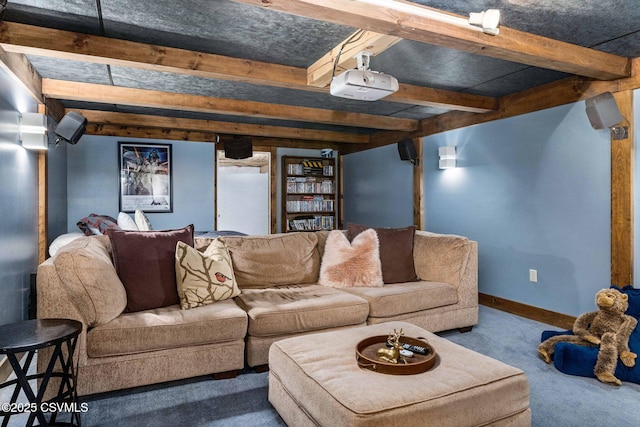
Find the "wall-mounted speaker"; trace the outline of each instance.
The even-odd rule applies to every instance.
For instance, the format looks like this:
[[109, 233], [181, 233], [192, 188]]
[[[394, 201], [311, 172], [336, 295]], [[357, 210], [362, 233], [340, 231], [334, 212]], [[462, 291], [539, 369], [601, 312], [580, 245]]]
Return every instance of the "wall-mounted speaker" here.
[[253, 155], [251, 138], [246, 136], [234, 136], [233, 139], [224, 142], [224, 152], [226, 158], [235, 159], [243, 159], [251, 157]]
[[614, 97], [611, 92], [605, 92], [596, 96], [586, 100], [586, 114], [591, 124], [594, 129], [608, 129], [620, 123], [624, 120], [621, 114]]
[[56, 144], [61, 140], [66, 141], [71, 144], [76, 144], [85, 131], [87, 124], [87, 119], [80, 114], [70, 110], [62, 119], [53, 132], [57, 135]]
[[397, 146], [399, 154], [401, 160], [405, 161], [409, 161], [414, 164], [417, 164], [417, 154], [412, 138], [405, 138], [398, 141]]

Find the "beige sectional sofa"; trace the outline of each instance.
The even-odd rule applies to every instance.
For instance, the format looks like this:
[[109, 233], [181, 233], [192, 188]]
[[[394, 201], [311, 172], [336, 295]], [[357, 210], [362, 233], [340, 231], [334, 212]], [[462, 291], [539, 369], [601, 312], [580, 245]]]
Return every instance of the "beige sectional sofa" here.
[[[262, 236], [219, 236], [231, 255], [234, 272], [241, 294], [235, 298], [186, 310], [177, 305], [136, 312], [125, 312], [126, 293], [113, 265], [110, 241], [106, 236], [83, 237], [72, 242], [39, 266], [37, 280], [38, 318], [71, 318], [82, 322], [83, 328], [78, 347], [78, 393], [84, 395], [203, 375], [238, 371], [246, 366], [255, 367], [267, 364], [270, 344], [282, 338], [396, 320], [410, 322], [432, 332], [474, 326], [478, 321], [477, 260], [477, 243], [464, 237], [415, 231], [413, 254], [418, 281], [388, 284], [382, 287], [337, 289], [317, 284], [325, 244], [328, 232], [291, 233]], [[204, 249], [211, 241], [196, 238], [195, 247]]]

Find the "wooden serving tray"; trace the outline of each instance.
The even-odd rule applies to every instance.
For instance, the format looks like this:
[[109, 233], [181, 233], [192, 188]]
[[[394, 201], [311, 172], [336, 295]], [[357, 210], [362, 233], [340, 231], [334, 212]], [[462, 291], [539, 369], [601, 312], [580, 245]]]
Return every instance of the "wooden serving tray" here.
[[367, 338], [359, 342], [356, 347], [356, 359], [359, 367], [365, 369], [381, 373], [395, 375], [411, 375], [426, 372], [434, 366], [436, 359], [436, 353], [433, 347], [425, 341], [415, 338], [402, 336], [399, 342], [419, 346], [428, 349], [428, 353], [424, 356], [415, 352], [413, 357], [400, 357], [397, 364], [395, 364], [378, 359], [377, 354], [377, 350], [385, 346], [388, 336], [386, 335], [380, 335]]

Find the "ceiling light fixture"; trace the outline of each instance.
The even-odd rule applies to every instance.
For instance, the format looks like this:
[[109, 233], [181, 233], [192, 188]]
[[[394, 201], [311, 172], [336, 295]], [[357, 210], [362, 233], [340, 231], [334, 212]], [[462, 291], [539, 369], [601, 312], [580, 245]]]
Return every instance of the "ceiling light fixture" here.
[[44, 150], [48, 149], [48, 141], [46, 115], [26, 112], [21, 114], [19, 132], [22, 146], [27, 149]]
[[495, 35], [499, 34], [500, 11], [496, 9], [489, 9], [485, 11], [477, 13], [471, 13], [468, 19], [424, 7], [406, 2], [391, 0], [358, 0], [360, 2], [395, 10], [401, 12], [424, 17], [438, 21], [483, 32], [486, 34]]

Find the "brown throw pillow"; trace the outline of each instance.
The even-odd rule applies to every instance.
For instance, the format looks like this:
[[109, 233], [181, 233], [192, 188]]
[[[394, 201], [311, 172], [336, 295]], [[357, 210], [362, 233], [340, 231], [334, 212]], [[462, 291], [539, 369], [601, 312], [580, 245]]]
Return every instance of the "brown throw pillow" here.
[[374, 230], [370, 229], [360, 233], [351, 243], [342, 231], [336, 230], [330, 232], [325, 245], [325, 250], [322, 260], [318, 282], [321, 285], [337, 288], [354, 287], [383, 287], [382, 273], [378, 245], [378, 238]]
[[111, 242], [115, 267], [119, 277], [125, 288], [127, 296], [127, 306], [125, 311], [133, 312], [163, 307], [179, 303], [176, 280], [175, 253], [177, 242], [181, 241], [193, 247], [193, 236], [194, 226], [190, 225], [182, 229], [162, 231], [137, 231], [109, 230], [108, 234]]
[[[374, 228], [379, 238], [381, 263], [384, 283], [386, 284], [408, 282], [417, 280], [414, 264], [413, 251], [414, 237], [416, 228], [414, 225], [402, 228]], [[357, 224], [347, 224], [349, 240], [353, 240], [360, 233], [370, 227]]]

